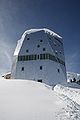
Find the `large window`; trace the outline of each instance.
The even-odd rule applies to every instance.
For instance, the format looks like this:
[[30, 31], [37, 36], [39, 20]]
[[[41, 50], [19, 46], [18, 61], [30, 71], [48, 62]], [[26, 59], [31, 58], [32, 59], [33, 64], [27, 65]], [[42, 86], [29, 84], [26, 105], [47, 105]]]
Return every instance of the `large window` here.
[[26, 52], [28, 53], [29, 51], [27, 48]]
[[37, 56], [38, 58], [39, 60], [39, 55]]
[[54, 37], [55, 41], [56, 40], [63, 45], [63, 43], [58, 37]]
[[59, 63], [65, 66], [65, 62], [59, 58], [55, 56], [48, 53], [44, 53], [46, 54], [42, 54], [36, 55], [37, 54], [33, 55], [28, 55], [18, 56], [18, 61], [24, 61], [37, 60], [51, 60]]

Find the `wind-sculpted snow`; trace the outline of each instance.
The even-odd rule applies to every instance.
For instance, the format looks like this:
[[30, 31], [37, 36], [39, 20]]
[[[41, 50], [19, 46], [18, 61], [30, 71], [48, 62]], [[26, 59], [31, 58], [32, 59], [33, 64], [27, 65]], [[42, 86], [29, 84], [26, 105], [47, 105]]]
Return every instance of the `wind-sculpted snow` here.
[[[67, 104], [66, 109], [62, 111], [64, 111], [63, 115], [65, 112], [65, 116], [66, 114], [69, 116], [66, 116], [67, 120], [69, 119], [70, 120], [79, 120], [80, 118], [80, 88], [79, 90], [80, 86], [74, 83], [70, 84], [72, 83], [68, 84], [70, 83], [62, 85], [59, 84], [54, 87], [54, 91], [58, 93], [56, 94], [58, 94], [63, 97], [60, 98], [64, 99], [64, 100]], [[61, 111], [60, 114], [61, 116]], [[62, 118], [61, 120], [63, 120]]]
[[63, 101], [65, 101], [65, 107], [61, 109], [63, 110], [59, 111], [59, 113], [57, 113], [57, 120], [80, 120], [80, 105], [73, 101], [69, 98], [67, 96], [58, 94]]
[[54, 87], [54, 91], [55, 91], [60, 94], [64, 95], [76, 102], [76, 103], [80, 105], [80, 85], [79, 85], [75, 83], [66, 83], [68, 84], [61, 85], [59, 84]]
[[[0, 120], [80, 120], [80, 107], [77, 103], [73, 101], [68, 97], [64, 95], [58, 93], [58, 90], [57, 92], [51, 89], [53, 88], [45, 84], [36, 82], [35, 81], [23, 80], [2, 80], [1, 78], [0, 83]], [[59, 86], [57, 86], [54, 88], [58, 87], [59, 89]]]

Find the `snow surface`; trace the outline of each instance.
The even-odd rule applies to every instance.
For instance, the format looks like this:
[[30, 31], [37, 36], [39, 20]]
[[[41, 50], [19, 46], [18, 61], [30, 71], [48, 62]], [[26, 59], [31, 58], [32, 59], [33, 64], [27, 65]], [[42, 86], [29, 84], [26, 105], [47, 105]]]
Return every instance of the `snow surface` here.
[[[1, 79], [0, 82], [0, 120], [80, 120], [80, 103], [79, 99], [77, 102], [77, 100], [80, 96], [78, 98], [78, 93], [79, 95], [80, 93], [80, 89], [72, 87], [71, 89], [70, 85], [68, 88], [67, 85], [56, 85], [54, 88], [54, 90], [51, 89], [53, 88], [45, 84], [36, 82], [35, 81], [23, 80], [4, 80], [0, 78]], [[74, 92], [74, 95], [70, 96], [70, 92]], [[76, 98], [74, 102], [74, 97], [76, 95], [76, 96]], [[77, 96], [76, 94], [76, 90], [77, 92]]]
[[54, 91], [58, 92], [60, 94], [64, 95], [68, 97], [75, 102], [80, 105], [80, 85], [79, 85], [76, 83], [68, 83], [64, 84], [61, 85], [61, 84], [56, 85], [54, 89]]

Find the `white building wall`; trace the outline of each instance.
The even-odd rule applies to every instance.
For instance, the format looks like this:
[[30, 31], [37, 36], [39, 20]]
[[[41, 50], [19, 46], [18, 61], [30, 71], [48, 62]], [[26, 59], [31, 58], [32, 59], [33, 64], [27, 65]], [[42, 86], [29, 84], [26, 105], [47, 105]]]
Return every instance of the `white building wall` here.
[[[45, 51], [43, 51], [44, 46], [46, 49], [47, 47], [46, 52], [53, 53], [50, 45], [49, 46], [47, 35], [42, 31], [40, 32], [38, 32], [30, 34], [26, 36], [21, 49], [19, 53], [19, 55], [23, 55], [32, 54], [38, 54], [45, 53]], [[40, 46], [38, 49], [37, 45], [41, 45]], [[26, 50], [30, 50], [29, 51], [27, 54]], [[40, 40], [43, 40], [43, 42], [40, 42]], [[29, 38], [29, 40], [26, 39]]]
[[[43, 60], [39, 61], [41, 60], [37, 60], [37, 62], [35, 61], [31, 61], [25, 62], [27, 61], [23, 62], [18, 62], [18, 64], [16, 70], [16, 76], [17, 80], [18, 78], [32, 80], [38, 81], [36, 80], [42, 79], [43, 82], [48, 84], [50, 85], [62, 82], [64, 82], [65, 78], [66, 79], [65, 75], [62, 70], [59, 64], [57, 64], [57, 63], [50, 60], [45, 60], [45, 61]], [[23, 68], [21, 67], [24, 67], [24, 71], [20, 70]], [[40, 66], [42, 66], [42, 70], [40, 70]], [[61, 72], [58, 72], [58, 68], [60, 71]]]
[[[66, 79], [66, 69], [64, 65], [59, 63], [57, 59], [58, 58], [59, 58], [64, 61], [65, 61], [64, 55], [63, 44], [62, 44], [54, 38], [54, 36], [49, 35], [51, 34], [46, 33], [42, 30], [43, 31], [39, 31], [37, 32], [31, 33], [25, 36], [21, 47], [17, 57], [16, 58], [19, 56], [34, 55], [35, 55], [35, 54], [40, 56], [40, 54], [48, 53], [55, 56], [57, 61], [57, 62], [50, 60], [47, 59], [43, 60], [38, 59], [38, 60], [21, 61], [18, 61], [18, 59], [14, 60], [15, 66], [13, 64], [12, 71], [12, 78], [21, 79], [35, 80], [36, 81], [41, 79], [43, 82], [50, 85], [55, 84], [62, 82], [64, 82]], [[40, 66], [42, 66], [42, 70], [40, 70]], [[22, 72], [22, 67], [24, 67], [24, 69]], [[45, 51], [43, 51], [43, 48], [45, 48]], [[26, 39], [30, 38], [29, 39], [29, 40]], [[39, 41], [42, 40], [42, 42]], [[40, 45], [40, 47], [37, 46]], [[25, 51], [28, 50], [28, 52]], [[56, 53], [57, 50], [57, 55]], [[59, 73], [58, 71], [59, 68]], [[14, 56], [15, 58], [15, 55]]]

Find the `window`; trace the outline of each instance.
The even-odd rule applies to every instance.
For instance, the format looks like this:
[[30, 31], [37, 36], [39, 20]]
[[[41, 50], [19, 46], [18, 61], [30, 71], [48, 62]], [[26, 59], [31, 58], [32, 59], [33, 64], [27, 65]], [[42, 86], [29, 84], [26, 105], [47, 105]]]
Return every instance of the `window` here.
[[28, 41], [30, 38], [27, 38]]
[[47, 49], [43, 48], [43, 52], [44, 51]]
[[40, 66], [40, 70], [42, 70], [42, 66]]
[[26, 52], [28, 53], [29, 51], [27, 48]]
[[51, 40], [50, 36], [49, 39]]
[[37, 80], [37, 81], [42, 83], [42, 79], [41, 79]]
[[33, 60], [33, 55], [30, 55], [29, 58], [29, 60]]
[[43, 59], [43, 54], [40, 54], [40, 59]]
[[[56, 56], [52, 55], [48, 53], [44, 54], [40, 54], [38, 55], [36, 54], [28, 55], [18, 56], [18, 61], [23, 61], [36, 60], [51, 60], [59, 63], [65, 66], [65, 62]], [[22, 70], [23, 72], [24, 67]], [[42, 69], [41, 66], [40, 69]]]
[[28, 59], [28, 56], [25, 56], [25, 61], [29, 60]]
[[45, 59], [46, 54], [40, 54], [40, 59]]
[[24, 61], [25, 60], [25, 56], [21, 56], [21, 61]]
[[45, 59], [49, 59], [49, 54], [45, 54]]
[[22, 66], [21, 71], [24, 71], [24, 67], [23, 68]]
[[56, 54], [59, 54], [57, 53], [59, 52], [55, 51]]
[[38, 54], [37, 59], [39, 59], [39, 55]]
[[60, 53], [61, 55], [61, 50]]
[[37, 45], [38, 49], [40, 46], [41, 45]]
[[63, 45], [62, 41], [58, 38], [56, 37], [53, 38], [58, 41]]
[[40, 40], [40, 42], [43, 42], [43, 40]]
[[60, 73], [60, 69], [57, 69], [58, 73]]
[[36, 60], [36, 55], [33, 55], [33, 60]]

